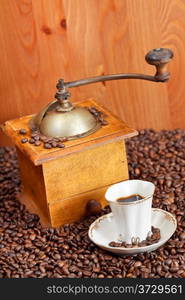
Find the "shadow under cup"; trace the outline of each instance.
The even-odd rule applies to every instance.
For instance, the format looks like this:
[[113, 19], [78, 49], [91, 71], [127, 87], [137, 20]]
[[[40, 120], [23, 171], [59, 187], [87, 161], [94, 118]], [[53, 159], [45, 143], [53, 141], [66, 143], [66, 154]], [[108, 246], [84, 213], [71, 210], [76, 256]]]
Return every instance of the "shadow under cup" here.
[[[132, 243], [133, 239], [140, 241], [145, 240], [151, 231], [151, 225], [152, 201], [155, 188], [154, 184], [150, 182], [146, 181], [138, 180], [128, 180], [113, 185], [108, 188], [105, 195], [106, 200], [108, 201], [112, 211], [116, 229], [118, 237], [118, 241], [124, 241], [128, 243]], [[140, 195], [143, 199], [130, 202], [127, 202], [126, 199], [121, 202], [118, 202], [117, 199], [122, 198], [128, 198], [132, 195]]]

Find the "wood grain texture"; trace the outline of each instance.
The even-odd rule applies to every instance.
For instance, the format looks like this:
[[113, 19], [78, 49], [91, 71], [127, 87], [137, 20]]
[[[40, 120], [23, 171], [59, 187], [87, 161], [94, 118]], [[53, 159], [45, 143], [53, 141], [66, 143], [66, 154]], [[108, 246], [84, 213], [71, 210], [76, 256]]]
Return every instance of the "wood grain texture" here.
[[61, 225], [61, 223], [64, 224], [73, 222], [82, 219], [89, 214], [86, 208], [87, 206], [88, 201], [93, 199], [100, 203], [102, 207], [104, 207], [109, 204], [108, 203], [105, 199], [105, 193], [109, 186], [105, 186], [100, 188], [77, 195], [74, 196], [70, 198], [64, 199], [62, 201], [58, 201], [49, 205], [49, 209], [51, 217], [51, 224], [53, 227], [57, 227]]
[[47, 188], [47, 199], [49, 203], [55, 202], [79, 194], [105, 186], [119, 182], [128, 178], [128, 170], [126, 153], [123, 141], [118, 141], [107, 144], [105, 144], [87, 150], [71, 154], [42, 164], [45, 184]]
[[140, 72], [154, 74], [154, 68], [145, 62], [144, 57], [147, 51], [160, 46], [172, 48], [175, 55], [174, 61], [170, 63], [171, 78], [169, 83], [156, 83], [132, 80], [119, 81], [95, 84], [72, 89], [72, 100], [77, 101], [92, 97], [108, 108], [134, 128], [142, 128], [169, 129], [178, 127], [185, 128], [184, 103], [185, 86], [183, 81], [185, 70], [185, 0], [100, 0], [18, 0], [1, 0], [0, 21], [0, 37], [1, 41], [0, 56], [0, 123], [10, 119], [19, 117], [37, 112], [54, 97], [56, 81], [61, 77], [68, 81], [74, 80], [85, 77], [122, 72]]
[[5, 123], [2, 127], [7, 136], [9, 136], [13, 142], [35, 165], [39, 165], [47, 161], [55, 160], [57, 158], [63, 157], [70, 154], [77, 152], [83, 151], [87, 149], [92, 149], [100, 145], [109, 143], [113, 142], [117, 140], [123, 140], [131, 137], [137, 135], [137, 131], [129, 127], [121, 120], [112, 115], [109, 111], [101, 106], [96, 104], [96, 102], [91, 99], [77, 104], [80, 106], [85, 106], [89, 107], [93, 106], [107, 115], [106, 120], [108, 121], [108, 125], [102, 127], [94, 133], [86, 137], [68, 141], [65, 144], [66, 147], [63, 149], [58, 148], [46, 149], [42, 146], [36, 147], [29, 143], [22, 144], [21, 141], [22, 137], [19, 133], [19, 130], [22, 128], [26, 129], [27, 134], [23, 136], [29, 139], [30, 137], [30, 130], [28, 125], [30, 120], [33, 116], [26, 116], [16, 119], [5, 122]]
[[43, 166], [39, 166], [35, 167], [33, 163], [17, 148], [17, 152], [18, 156], [21, 175], [23, 185], [23, 189], [21, 193], [18, 197], [19, 200], [26, 205], [27, 209], [39, 215], [41, 219], [43, 224], [48, 225], [50, 224], [50, 216], [47, 202], [46, 193], [43, 174], [42, 167]]

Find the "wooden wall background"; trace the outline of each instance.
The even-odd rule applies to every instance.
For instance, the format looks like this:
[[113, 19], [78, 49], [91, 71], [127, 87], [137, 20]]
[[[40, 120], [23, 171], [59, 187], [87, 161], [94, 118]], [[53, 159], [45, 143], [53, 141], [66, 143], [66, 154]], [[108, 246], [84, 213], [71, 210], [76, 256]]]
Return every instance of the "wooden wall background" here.
[[71, 89], [73, 100], [82, 100], [93, 96], [98, 102], [103, 104], [135, 128], [151, 128], [160, 129], [185, 128], [185, 107], [184, 103], [185, 93], [185, 0], [70, 0], [0, 0], [0, 109], [0, 123], [13, 118], [39, 111], [42, 107], [52, 99], [55, 92], [56, 81], [60, 78], [64, 78], [69, 81], [91, 76], [122, 72], [140, 72], [154, 74], [154, 68], [145, 63], [144, 57], [148, 50], [158, 47], [169, 47], [174, 51], [175, 57], [170, 65], [171, 79], [168, 84], [129, 80], [102, 83]]

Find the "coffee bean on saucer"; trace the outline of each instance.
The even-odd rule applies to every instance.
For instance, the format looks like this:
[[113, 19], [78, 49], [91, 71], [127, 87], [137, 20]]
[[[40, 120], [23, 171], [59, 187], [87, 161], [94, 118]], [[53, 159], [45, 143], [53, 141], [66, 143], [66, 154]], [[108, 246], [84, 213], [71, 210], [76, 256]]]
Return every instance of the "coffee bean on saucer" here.
[[147, 239], [142, 241], [137, 244], [136, 240], [134, 239], [133, 238], [133, 242], [130, 244], [123, 241], [121, 244], [120, 242], [118, 247], [118, 244], [118, 243], [113, 241], [113, 242], [108, 243], [113, 247], [117, 247], [131, 248], [144, 247], [148, 245], [151, 245], [158, 242], [160, 239], [161, 238], [160, 233], [160, 229], [152, 226], [151, 229], [151, 235], [147, 237]]
[[26, 138], [22, 138], [21, 141], [21, 143], [27, 143], [28, 141], [28, 139]]
[[113, 247], [117, 247], [116, 246], [117, 243], [113, 241], [109, 243], [109, 246]]
[[27, 133], [26, 129], [23, 128], [19, 130], [19, 134], [24, 135]]
[[147, 241], [146, 240], [142, 240], [144, 241], [138, 243], [138, 247], [145, 247], [147, 245]]
[[129, 244], [126, 243], [124, 247], [127, 248], [132, 248], [132, 244], [127, 243]]
[[45, 149], [51, 149], [52, 147], [49, 143], [45, 143], [44, 146]]
[[126, 242], [121, 242], [121, 247], [125, 247], [126, 246]]

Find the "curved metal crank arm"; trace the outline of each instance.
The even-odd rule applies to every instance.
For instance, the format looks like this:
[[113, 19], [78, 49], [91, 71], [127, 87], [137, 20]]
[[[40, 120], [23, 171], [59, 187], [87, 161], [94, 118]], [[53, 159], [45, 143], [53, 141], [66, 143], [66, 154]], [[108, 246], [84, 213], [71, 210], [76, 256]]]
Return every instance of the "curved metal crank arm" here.
[[63, 78], [59, 80], [56, 87], [57, 87], [58, 91], [55, 96], [56, 99], [60, 101], [62, 100], [63, 101], [67, 100], [70, 96], [70, 94], [67, 89], [70, 88], [74, 87], [78, 87], [84, 85], [100, 82], [113, 80], [128, 79], [138, 79], [156, 82], [165, 82], [169, 80], [170, 74], [167, 70], [167, 63], [169, 63], [173, 57], [173, 53], [170, 49], [164, 48], [158, 48], [150, 51], [146, 54], [145, 59], [146, 60], [148, 64], [154, 65], [156, 68], [156, 72], [154, 76], [142, 74], [128, 73], [115, 74], [99, 76], [95, 77], [87, 78], [69, 82], [64, 82]]

